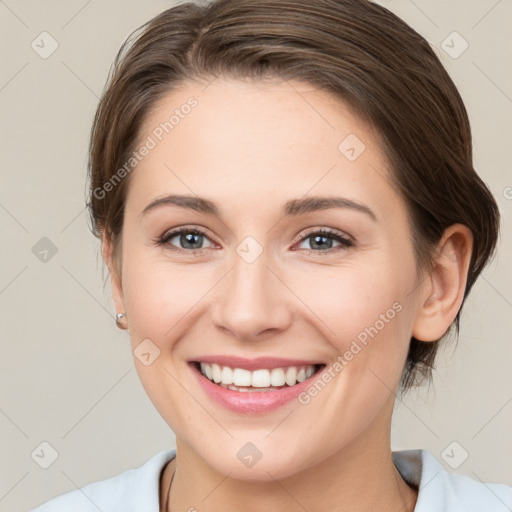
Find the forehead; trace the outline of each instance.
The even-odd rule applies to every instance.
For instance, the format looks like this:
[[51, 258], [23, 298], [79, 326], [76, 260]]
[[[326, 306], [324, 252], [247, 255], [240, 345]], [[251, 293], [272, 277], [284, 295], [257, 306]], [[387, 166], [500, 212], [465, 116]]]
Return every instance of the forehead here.
[[261, 209], [262, 199], [269, 204], [274, 199], [281, 202], [284, 197], [338, 193], [372, 202], [377, 209], [385, 210], [397, 202], [397, 195], [390, 185], [388, 166], [375, 132], [353, 113], [351, 108], [338, 98], [308, 83], [284, 81], [240, 81], [216, 78], [213, 82], [185, 82], [161, 99], [149, 113], [139, 133], [138, 148], [147, 143], [151, 148], [137, 165], [132, 175], [129, 195], [146, 200], [171, 191], [214, 197], [226, 204], [251, 200]]

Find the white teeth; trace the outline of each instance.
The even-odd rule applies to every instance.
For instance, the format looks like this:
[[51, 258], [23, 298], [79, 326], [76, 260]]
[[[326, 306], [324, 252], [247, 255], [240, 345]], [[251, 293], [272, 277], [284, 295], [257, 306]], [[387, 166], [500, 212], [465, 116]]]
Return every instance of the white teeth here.
[[265, 391], [274, 387], [292, 386], [303, 381], [312, 376], [315, 372], [316, 367], [313, 365], [300, 366], [300, 367], [293, 366], [281, 368], [265, 369], [259, 369], [252, 372], [246, 369], [236, 368], [201, 362], [200, 365], [201, 373], [211, 381], [229, 389], [233, 389], [239, 391], [249, 391], [242, 388], [258, 388], [259, 391]]
[[224, 366], [222, 370], [221, 377], [221, 382], [224, 384], [233, 384], [234, 380], [233, 379], [233, 371], [230, 367]]
[[211, 365], [212, 373], [212, 377], [214, 382], [216, 383], [220, 383], [221, 381], [221, 371], [219, 365], [215, 364], [213, 364]]
[[297, 368], [295, 367], [289, 367], [286, 372], [286, 384], [289, 386], [294, 386], [297, 381]]
[[270, 373], [270, 384], [273, 386], [284, 386], [286, 381], [285, 380], [285, 374], [283, 369], [281, 368], [274, 368]]
[[251, 373], [250, 371], [245, 369], [235, 368], [233, 371], [233, 384], [237, 386], [251, 386]]
[[302, 368], [298, 371], [297, 376], [297, 381], [299, 382], [303, 382], [306, 378], [306, 370], [303, 368]]
[[270, 374], [269, 370], [264, 369], [260, 369], [252, 372], [252, 378], [251, 383], [252, 387], [257, 387], [262, 388], [270, 386]]

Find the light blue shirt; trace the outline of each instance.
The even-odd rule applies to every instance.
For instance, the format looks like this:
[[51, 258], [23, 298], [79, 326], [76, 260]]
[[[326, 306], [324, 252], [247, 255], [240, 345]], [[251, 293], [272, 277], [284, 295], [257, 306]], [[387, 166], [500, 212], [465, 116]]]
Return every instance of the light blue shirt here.
[[[503, 484], [483, 483], [466, 476], [451, 474], [426, 450], [393, 451], [393, 461], [405, 481], [419, 488], [418, 496], [415, 512], [512, 512], [512, 487]], [[78, 490], [74, 490], [48, 501], [31, 512], [116, 512], [159, 512], [159, 487], [160, 473], [168, 461], [175, 457], [175, 449], [162, 452], [154, 456], [139, 468], [128, 470], [114, 477], [92, 483]], [[199, 501], [195, 508], [201, 509]]]

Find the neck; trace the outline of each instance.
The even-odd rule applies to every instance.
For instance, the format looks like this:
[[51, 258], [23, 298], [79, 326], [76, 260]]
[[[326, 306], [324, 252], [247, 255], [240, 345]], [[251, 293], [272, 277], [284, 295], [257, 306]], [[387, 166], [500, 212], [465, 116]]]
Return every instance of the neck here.
[[368, 432], [318, 464], [280, 480], [255, 481], [235, 479], [217, 472], [187, 445], [177, 440], [177, 456], [167, 467], [162, 480], [161, 503], [166, 503], [166, 494], [173, 475], [172, 486], [167, 512], [173, 510], [200, 510], [204, 512], [239, 512], [241, 502], [245, 511], [249, 512], [265, 510], [280, 512], [295, 512], [299, 509], [330, 512], [339, 510], [354, 512], [377, 510], [381, 512], [414, 512], [418, 492], [409, 486], [401, 477], [393, 463], [390, 445], [390, 420], [385, 435], [378, 436]]

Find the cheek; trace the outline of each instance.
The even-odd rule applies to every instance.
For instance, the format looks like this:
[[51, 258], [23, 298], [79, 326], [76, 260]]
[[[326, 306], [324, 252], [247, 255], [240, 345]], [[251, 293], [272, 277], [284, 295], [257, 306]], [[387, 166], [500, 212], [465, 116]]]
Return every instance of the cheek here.
[[361, 404], [368, 404], [368, 396], [385, 399], [398, 383], [407, 354], [410, 338], [411, 324], [409, 287], [414, 273], [414, 266], [405, 260], [399, 268], [391, 259], [389, 264], [371, 265], [337, 268], [330, 272], [320, 270], [297, 281], [297, 293], [312, 312], [311, 318], [319, 328], [336, 352], [333, 374], [342, 378], [336, 380], [341, 395], [348, 389], [358, 389], [358, 393], [350, 392], [361, 398]]
[[370, 265], [366, 266], [336, 268], [329, 271], [320, 268], [315, 271], [309, 271], [297, 276], [294, 281], [294, 291], [304, 302], [318, 321], [324, 324], [326, 335], [337, 348], [343, 350], [348, 340], [358, 338], [363, 340], [370, 330], [374, 336], [376, 331], [390, 331], [391, 325], [400, 323], [407, 293], [405, 285], [407, 278], [402, 271], [400, 275], [386, 271], [383, 266], [379, 266], [379, 272], [374, 271]]
[[153, 339], [158, 343], [175, 338], [187, 323], [189, 315], [194, 315], [196, 307], [212, 287], [215, 281], [215, 272], [211, 269], [201, 269], [197, 266], [179, 266], [175, 264], [150, 258], [142, 254], [135, 253], [127, 256], [123, 266], [124, 294], [127, 313], [130, 320], [130, 333]]

